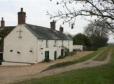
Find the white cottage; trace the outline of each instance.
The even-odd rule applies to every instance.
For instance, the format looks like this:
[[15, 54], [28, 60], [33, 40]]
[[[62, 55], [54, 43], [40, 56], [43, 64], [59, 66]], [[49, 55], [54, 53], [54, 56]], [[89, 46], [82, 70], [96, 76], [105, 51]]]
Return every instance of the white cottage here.
[[14, 65], [33, 64], [44, 61], [55, 60], [61, 56], [66, 56], [64, 55], [68, 52], [72, 52], [73, 50], [73, 42], [71, 38], [63, 33], [63, 26], [62, 28], [61, 26], [59, 31], [55, 30], [55, 21], [54, 21], [50, 23], [51, 27], [52, 28], [47, 28], [39, 26], [28, 24], [27, 25], [25, 21], [26, 14], [27, 13], [23, 12], [23, 8], [21, 8], [21, 12], [18, 13], [18, 26], [17, 26], [5, 37], [4, 42], [4, 49], [3, 58], [4, 62], [1, 64], [6, 65]]

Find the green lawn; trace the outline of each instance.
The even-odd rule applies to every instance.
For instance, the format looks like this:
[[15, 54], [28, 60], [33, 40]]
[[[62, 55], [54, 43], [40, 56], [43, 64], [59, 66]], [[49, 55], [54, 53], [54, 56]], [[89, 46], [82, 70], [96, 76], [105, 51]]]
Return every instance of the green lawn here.
[[113, 49], [112, 50], [112, 58], [110, 63], [101, 67], [88, 68], [77, 70], [72, 71], [63, 73], [61, 74], [56, 75], [52, 76], [46, 77], [39, 79], [36, 78], [36, 79], [27, 80], [22, 82], [16, 83], [14, 84], [114, 84], [114, 51], [113, 53], [114, 49], [114, 46], [109, 48]]

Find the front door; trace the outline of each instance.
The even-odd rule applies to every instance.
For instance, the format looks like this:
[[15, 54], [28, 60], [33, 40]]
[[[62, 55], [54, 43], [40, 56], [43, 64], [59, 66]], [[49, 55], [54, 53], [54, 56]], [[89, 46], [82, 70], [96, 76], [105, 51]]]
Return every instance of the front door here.
[[65, 56], [68, 56], [69, 52], [69, 49], [66, 49], [65, 52]]
[[4, 53], [0, 52], [0, 66], [3, 60], [3, 54]]
[[45, 51], [45, 60], [43, 61], [49, 62], [49, 51]]
[[64, 49], [61, 49], [61, 56], [64, 56]]
[[57, 57], [57, 51], [55, 51], [54, 54], [54, 58], [56, 61]]

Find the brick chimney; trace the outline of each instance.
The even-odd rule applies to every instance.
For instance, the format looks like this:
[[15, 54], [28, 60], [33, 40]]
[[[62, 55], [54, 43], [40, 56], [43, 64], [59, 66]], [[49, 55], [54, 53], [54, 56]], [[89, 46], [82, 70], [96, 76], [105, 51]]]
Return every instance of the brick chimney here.
[[60, 26], [59, 31], [63, 33], [63, 28], [64, 27]]
[[2, 16], [1, 23], [1, 28], [4, 28], [5, 26], [5, 22]]
[[21, 24], [25, 24], [26, 22], [26, 12], [23, 11], [23, 9], [22, 7], [20, 12], [18, 12], [18, 25]]
[[54, 21], [50, 22], [50, 25], [51, 29], [55, 30], [56, 26], [56, 22], [53, 20]]

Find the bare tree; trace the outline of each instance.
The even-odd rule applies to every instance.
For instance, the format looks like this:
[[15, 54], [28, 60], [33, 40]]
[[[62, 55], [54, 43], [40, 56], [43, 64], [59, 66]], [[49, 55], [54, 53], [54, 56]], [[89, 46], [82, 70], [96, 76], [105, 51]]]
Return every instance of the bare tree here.
[[97, 20], [93, 21], [89, 24], [88, 25], [85, 29], [85, 32], [84, 33], [89, 37], [93, 35], [99, 37], [108, 37], [109, 33], [109, 28], [110, 28], [108, 24], [107, 25], [105, 20], [98, 20], [96, 21]]
[[103, 20], [99, 20], [91, 22], [85, 29], [85, 33], [87, 37], [88, 36], [90, 40], [91, 44], [91, 48], [94, 49], [107, 45], [108, 38], [109, 32], [108, 26], [109, 27], [105, 22], [107, 21]]
[[[58, 10], [57, 9], [57, 13], [53, 15], [49, 13], [48, 13], [51, 17], [52, 18], [58, 18], [63, 19], [63, 25], [66, 22], [72, 23], [71, 24], [72, 29], [75, 24], [75, 21], [78, 16], [89, 16], [93, 17], [94, 16], [101, 19], [105, 19], [107, 21], [106, 24], [108, 24], [110, 26], [110, 30], [113, 31], [114, 15], [114, 0], [56, 0], [57, 5], [59, 5], [64, 8], [62, 8]], [[55, 1], [55, 0], [51, 0], [49, 0], [53, 2], [54, 1]]]

